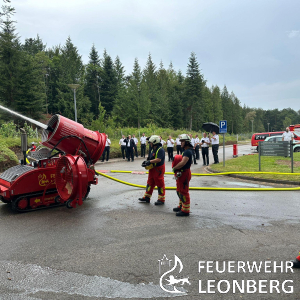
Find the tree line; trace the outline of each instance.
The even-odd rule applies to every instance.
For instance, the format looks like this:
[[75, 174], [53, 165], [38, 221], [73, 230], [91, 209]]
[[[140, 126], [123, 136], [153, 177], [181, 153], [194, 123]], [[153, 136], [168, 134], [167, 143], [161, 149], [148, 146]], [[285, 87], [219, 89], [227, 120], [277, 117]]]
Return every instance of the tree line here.
[[[102, 128], [102, 124], [113, 127], [133, 127], [138, 128], [147, 126], [152, 123], [161, 127], [177, 129], [200, 130], [203, 122], [213, 122], [217, 123], [221, 120], [228, 120], [228, 132], [234, 134], [253, 131], [257, 132], [282, 130], [286, 126], [291, 124], [300, 123], [300, 111], [296, 111], [290, 108], [281, 110], [276, 109], [266, 110], [241, 105], [240, 101], [233, 91], [229, 92], [225, 84], [221, 89], [218, 85], [208, 86], [194, 51], [189, 57], [185, 74], [180, 70], [175, 70], [171, 62], [166, 68], [162, 61], [158, 66], [153, 62], [150, 52], [145, 66], [141, 66], [137, 57], [133, 63], [133, 69], [131, 73], [126, 72], [119, 56], [113, 59], [106, 50], [100, 55], [93, 44], [91, 48], [88, 63], [84, 64], [81, 55], [69, 36], [64, 44], [48, 48], [38, 35], [34, 38], [28, 38], [22, 43], [11, 18], [13, 11], [1, 11], [0, 52], [0, 103], [27, 116], [40, 120], [46, 115], [59, 113], [74, 120], [74, 101], [73, 90], [67, 85], [75, 83], [80, 85], [76, 92], [78, 122], [89, 128], [98, 130]], [[2, 121], [9, 117], [1, 115]]]

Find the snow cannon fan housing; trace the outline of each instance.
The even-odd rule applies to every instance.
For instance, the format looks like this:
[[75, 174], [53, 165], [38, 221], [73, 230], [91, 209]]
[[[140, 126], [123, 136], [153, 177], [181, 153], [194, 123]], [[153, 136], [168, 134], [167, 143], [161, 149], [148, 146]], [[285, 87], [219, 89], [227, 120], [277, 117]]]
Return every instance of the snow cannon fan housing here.
[[[104, 133], [100, 133], [96, 131], [92, 131], [85, 128], [80, 124], [76, 122], [64, 117], [60, 115], [55, 115], [48, 121], [48, 129], [44, 129], [42, 135], [42, 144], [50, 148], [57, 146], [56, 148], [68, 154], [75, 155], [84, 153], [87, 158], [90, 156], [92, 163], [95, 164], [100, 158], [105, 147], [106, 140], [106, 136]], [[82, 141], [85, 141], [86, 149], [82, 142]], [[52, 131], [48, 130], [50, 127]]]
[[56, 184], [57, 190], [59, 195], [63, 201], [67, 201], [67, 205], [69, 208], [76, 207], [76, 202], [78, 205], [82, 205], [82, 203], [89, 191], [89, 184], [97, 184], [97, 179], [95, 179], [93, 170], [87, 168], [87, 166], [84, 160], [81, 156], [75, 156], [68, 154], [67, 155], [60, 157], [57, 163], [56, 168]]

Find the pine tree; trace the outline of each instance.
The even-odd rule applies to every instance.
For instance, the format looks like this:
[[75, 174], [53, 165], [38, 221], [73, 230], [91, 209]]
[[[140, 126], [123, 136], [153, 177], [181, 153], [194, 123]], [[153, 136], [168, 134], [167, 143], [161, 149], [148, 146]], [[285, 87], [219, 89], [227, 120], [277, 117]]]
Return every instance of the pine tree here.
[[167, 72], [169, 80], [168, 101], [168, 110], [170, 114], [169, 118], [169, 122], [171, 126], [175, 129], [178, 129], [183, 128], [183, 116], [182, 99], [183, 83], [184, 79], [181, 72], [179, 71], [177, 75], [175, 71], [173, 68], [173, 66], [171, 62]]
[[107, 53], [105, 49], [103, 56], [103, 60], [102, 69], [103, 71], [101, 75], [101, 86], [100, 90], [101, 100], [101, 104], [105, 109], [108, 115], [110, 115], [113, 109], [114, 104], [117, 94], [117, 76], [112, 59], [111, 58]]
[[38, 34], [36, 39], [32, 38], [25, 39], [25, 42], [23, 46], [22, 44], [22, 49], [26, 52], [31, 55], [34, 55], [38, 53], [39, 52], [45, 51], [46, 45], [44, 45]]
[[61, 50], [61, 54], [59, 58], [60, 71], [57, 83], [57, 95], [56, 97], [58, 112], [67, 117], [74, 120], [74, 94], [72, 89], [67, 85], [72, 83], [80, 84], [80, 86], [76, 91], [76, 101], [77, 115], [78, 121], [84, 124], [88, 124], [93, 120], [93, 115], [90, 111], [91, 103], [87, 96], [84, 95], [84, 68], [81, 57], [79, 54], [77, 49], [74, 45], [69, 37], [64, 45]]
[[228, 92], [226, 85], [225, 85], [221, 93], [222, 108], [223, 114], [223, 120], [227, 120], [227, 124], [228, 132], [231, 133], [232, 133], [233, 123], [233, 117], [232, 113], [233, 107], [233, 102]]
[[15, 28], [12, 21], [7, 20], [2, 23], [1, 27], [0, 38], [0, 101], [6, 106], [15, 109], [16, 105], [16, 100], [18, 93], [20, 74], [21, 69], [20, 67], [22, 54], [19, 39], [15, 31]]
[[148, 93], [148, 96], [150, 100], [150, 117], [151, 119], [155, 118], [155, 113], [154, 115], [153, 110], [158, 102], [157, 95], [158, 86], [157, 85], [157, 78], [156, 67], [152, 60], [151, 54], [149, 53], [145, 68], [144, 67], [143, 74], [143, 80], [146, 85]]
[[224, 119], [223, 118], [222, 109], [222, 105], [220, 93], [220, 90], [218, 86], [212, 86], [211, 91], [212, 112], [213, 114], [213, 122], [218, 124], [220, 120]]
[[25, 115], [33, 118], [34, 119], [40, 119], [43, 112], [45, 112], [46, 99], [45, 78], [45, 66], [47, 63], [47, 58], [44, 53], [39, 53], [34, 56], [23, 52], [22, 61], [22, 66], [19, 81], [20, 86], [18, 96], [16, 100], [16, 106], [17, 110]]
[[[185, 94], [184, 107], [188, 113], [188, 124], [189, 130], [192, 130], [193, 126], [193, 119], [198, 117], [197, 124], [201, 124], [203, 120], [199, 110], [195, 110], [203, 107], [202, 87], [203, 87], [202, 80], [203, 82], [202, 76], [199, 69], [199, 64], [197, 61], [196, 56], [194, 52], [192, 52], [189, 61], [187, 72], [185, 88]], [[200, 128], [193, 128], [197, 130]]]
[[94, 118], [98, 118], [99, 114], [99, 104], [101, 103], [100, 92], [100, 75], [102, 71], [101, 67], [100, 66], [100, 59], [97, 50], [96, 50], [94, 45], [93, 45], [90, 52], [89, 57], [89, 62], [86, 68], [85, 82], [84, 91], [85, 94], [89, 99], [91, 103], [91, 111], [94, 115]]
[[142, 80], [142, 73], [138, 61], [136, 57], [134, 64], [133, 72], [129, 81], [128, 92], [128, 103], [131, 110], [134, 121], [139, 129], [141, 125], [145, 125], [146, 121], [145, 116], [147, 116], [149, 112], [150, 106], [150, 100], [148, 96], [147, 86]]

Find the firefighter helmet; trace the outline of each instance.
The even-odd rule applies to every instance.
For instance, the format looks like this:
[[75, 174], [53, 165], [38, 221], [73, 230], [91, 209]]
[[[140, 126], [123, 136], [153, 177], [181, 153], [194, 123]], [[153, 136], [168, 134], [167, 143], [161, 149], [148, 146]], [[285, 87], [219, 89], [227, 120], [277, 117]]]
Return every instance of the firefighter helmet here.
[[154, 144], [152, 145], [156, 145], [162, 142], [161, 141], [161, 140], [159, 136], [157, 135], [153, 135], [149, 138], [149, 142], [152, 143]]
[[189, 135], [187, 134], [182, 134], [179, 136], [179, 140], [182, 141], [192, 142], [191, 141], [191, 139]]

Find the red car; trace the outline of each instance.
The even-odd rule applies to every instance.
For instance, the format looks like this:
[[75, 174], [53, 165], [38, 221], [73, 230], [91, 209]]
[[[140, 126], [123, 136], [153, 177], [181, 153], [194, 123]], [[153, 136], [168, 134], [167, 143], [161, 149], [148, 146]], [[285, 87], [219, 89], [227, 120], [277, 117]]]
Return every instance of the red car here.
[[[283, 131], [279, 131], [277, 132], [271, 132], [259, 133], [255, 133], [252, 135], [251, 142], [251, 149], [256, 149], [258, 152], [258, 148], [259, 142], [264, 141], [267, 137], [272, 136], [281, 135], [285, 132]], [[294, 133], [294, 128], [299, 128], [295, 126], [300, 126], [300, 125], [292, 125], [291, 124], [290, 129], [294, 134], [294, 139], [296, 140], [300, 140], [300, 136], [297, 130]]]

